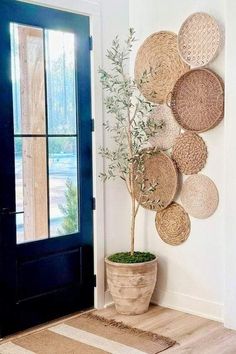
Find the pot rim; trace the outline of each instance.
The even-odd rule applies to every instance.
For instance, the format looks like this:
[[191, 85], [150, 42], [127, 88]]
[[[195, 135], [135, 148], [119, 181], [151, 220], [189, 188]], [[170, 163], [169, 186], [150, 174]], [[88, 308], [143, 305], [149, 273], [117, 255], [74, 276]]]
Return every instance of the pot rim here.
[[105, 257], [105, 263], [108, 264], [119, 267], [127, 267], [125, 266], [133, 267], [144, 266], [142, 265], [149, 264], [147, 265], [154, 263], [156, 263], [159, 257], [156, 255], [155, 254], [155, 259], [149, 261], [137, 263], [122, 263], [110, 261], [108, 258], [110, 256]]

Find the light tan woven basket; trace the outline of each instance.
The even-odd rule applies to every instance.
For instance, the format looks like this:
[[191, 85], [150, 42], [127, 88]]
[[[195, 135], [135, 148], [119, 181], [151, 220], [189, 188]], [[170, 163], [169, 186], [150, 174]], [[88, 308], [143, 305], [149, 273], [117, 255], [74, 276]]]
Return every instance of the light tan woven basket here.
[[173, 148], [172, 155], [173, 160], [176, 162], [178, 168], [183, 174], [188, 175], [195, 174], [202, 170], [205, 165], [207, 157], [207, 149], [206, 145], [204, 141], [198, 134], [191, 132], [185, 132], [179, 136], [176, 140], [175, 144]]
[[181, 27], [178, 36], [178, 46], [179, 52], [183, 60], [188, 64], [193, 67], [199, 67], [204, 66], [214, 59], [218, 52], [221, 45], [221, 34], [219, 26], [215, 19], [207, 13], [199, 12], [193, 14], [187, 18]]
[[172, 92], [170, 105], [175, 118], [183, 129], [198, 132], [203, 132], [213, 128], [220, 123], [224, 116], [224, 85], [222, 79], [216, 74], [208, 69], [194, 69], [184, 74], [176, 83]]
[[[141, 152], [143, 156], [141, 167], [137, 167], [136, 171], [135, 186], [135, 197], [138, 202], [145, 208], [158, 211], [163, 209], [169, 205], [173, 200], [175, 196], [177, 190], [178, 182], [178, 175], [176, 167], [174, 162], [168, 155], [163, 152], [156, 152], [150, 149], [148, 149]], [[152, 185], [156, 188], [151, 191], [147, 191]]]
[[176, 203], [172, 203], [165, 209], [157, 213], [155, 222], [158, 233], [162, 240], [166, 243], [174, 246], [179, 245], [186, 241], [189, 236], [191, 228], [191, 224], [190, 219], [188, 215], [183, 208], [183, 207]]
[[174, 33], [166, 31], [162, 31], [150, 35], [144, 42], [139, 49], [136, 57], [135, 68], [135, 78], [138, 86], [145, 98], [152, 102], [161, 104], [165, 102], [167, 96], [172, 89], [177, 79], [184, 73], [189, 70], [189, 66], [183, 62], [178, 52], [177, 45], [177, 35]]
[[192, 216], [196, 218], [203, 219], [207, 218], [213, 214], [217, 208], [219, 199], [218, 191], [214, 183], [210, 178], [206, 176], [201, 174], [197, 174], [189, 177], [187, 179], [184, 183], [182, 187], [181, 196], [181, 201], [186, 211]]
[[156, 134], [149, 139], [151, 146], [157, 149], [163, 150], [167, 150], [171, 148], [174, 144], [176, 140], [180, 133], [180, 127], [174, 118], [171, 109], [167, 105], [163, 104], [164, 105], [157, 105], [154, 109], [149, 118], [151, 120], [161, 127], [157, 129]]

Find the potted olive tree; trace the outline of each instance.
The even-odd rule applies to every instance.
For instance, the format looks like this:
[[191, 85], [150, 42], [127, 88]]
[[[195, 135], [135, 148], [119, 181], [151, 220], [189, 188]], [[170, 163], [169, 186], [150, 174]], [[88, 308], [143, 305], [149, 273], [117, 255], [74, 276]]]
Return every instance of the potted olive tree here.
[[[111, 49], [107, 51], [107, 56], [111, 64], [111, 72], [100, 68], [99, 73], [104, 92], [104, 102], [107, 113], [114, 118], [104, 123], [105, 129], [114, 141], [112, 148], [101, 148], [100, 152], [107, 161], [106, 172], [99, 174], [104, 181], [117, 178], [121, 178], [124, 182], [131, 200], [130, 245], [130, 251], [113, 254], [105, 259], [108, 285], [118, 312], [124, 314], [140, 314], [148, 310], [151, 297], [155, 286], [157, 270], [157, 256], [148, 252], [135, 252], [135, 227], [137, 214], [140, 206], [140, 201], [144, 199], [146, 203], [151, 203], [147, 194], [155, 189], [155, 183], [148, 183], [139, 176], [144, 176], [143, 172], [145, 155], [153, 152], [147, 146], [148, 141], [158, 128], [152, 120], [148, 118], [155, 105], [145, 100], [137, 88], [148, 80], [149, 73], [145, 72], [140, 82], [136, 82], [128, 73], [130, 53], [135, 41], [135, 30], [130, 29], [128, 38], [122, 48], [118, 36], [113, 40]], [[139, 192], [137, 197], [137, 185]]]

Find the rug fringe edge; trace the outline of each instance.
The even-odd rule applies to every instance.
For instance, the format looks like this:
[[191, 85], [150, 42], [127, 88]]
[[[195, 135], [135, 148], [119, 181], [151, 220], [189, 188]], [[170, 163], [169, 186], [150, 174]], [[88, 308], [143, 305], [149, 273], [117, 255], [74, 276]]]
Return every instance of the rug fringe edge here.
[[82, 314], [82, 317], [94, 319], [103, 323], [103, 324], [122, 329], [126, 330], [133, 334], [140, 335], [142, 335], [149, 338], [150, 339], [154, 342], [156, 342], [161, 340], [164, 342], [170, 347], [174, 346], [177, 342], [171, 338], [148, 331], [136, 328], [126, 324], [124, 322], [113, 320], [115, 319], [108, 319], [92, 312]]

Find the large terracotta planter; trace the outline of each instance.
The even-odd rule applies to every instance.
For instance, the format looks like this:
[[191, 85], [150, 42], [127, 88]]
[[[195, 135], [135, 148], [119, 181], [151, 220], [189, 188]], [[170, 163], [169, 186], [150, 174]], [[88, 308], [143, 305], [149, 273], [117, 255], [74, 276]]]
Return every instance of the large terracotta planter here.
[[148, 311], [150, 300], [156, 283], [157, 271], [157, 258], [148, 262], [131, 264], [110, 262], [107, 258], [105, 258], [108, 286], [118, 313], [129, 315], [137, 315]]

